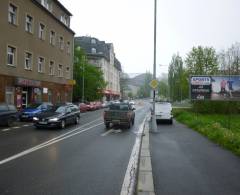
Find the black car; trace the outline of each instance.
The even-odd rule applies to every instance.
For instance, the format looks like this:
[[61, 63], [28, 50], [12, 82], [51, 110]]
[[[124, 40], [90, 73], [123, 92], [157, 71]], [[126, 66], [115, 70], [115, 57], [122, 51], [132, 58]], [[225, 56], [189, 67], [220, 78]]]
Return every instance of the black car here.
[[15, 120], [16, 121], [17, 119], [17, 112], [18, 114], [16, 107], [14, 105], [10, 105], [5, 103], [0, 103], [0, 125], [3, 125], [12, 126]]
[[78, 106], [71, 104], [67, 105], [63, 105], [58, 107], [54, 110], [42, 113], [37, 116], [33, 117], [34, 124], [36, 128], [45, 127], [60, 127], [62, 130], [67, 124], [71, 124], [73, 123], [78, 124], [80, 119], [80, 111], [78, 107]]

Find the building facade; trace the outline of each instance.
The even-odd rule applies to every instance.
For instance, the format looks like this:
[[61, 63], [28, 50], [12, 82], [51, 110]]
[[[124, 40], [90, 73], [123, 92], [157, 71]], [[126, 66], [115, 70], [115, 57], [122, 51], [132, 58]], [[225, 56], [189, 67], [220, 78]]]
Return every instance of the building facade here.
[[0, 33], [1, 37], [0, 42], [0, 102], [5, 102], [15, 104], [19, 109], [23, 108], [32, 103], [47, 101], [54, 103], [58, 102], [71, 101], [72, 91], [73, 49], [74, 33], [70, 28], [70, 20], [71, 14], [58, 0], [1, 0], [0, 5], [0, 24], [1, 28]]
[[79, 37], [75, 37], [75, 41], [74, 42], [75, 46], [79, 46], [86, 51], [89, 64], [91, 64], [101, 69], [103, 73], [104, 79], [107, 83], [107, 85], [104, 91], [103, 90], [104, 97], [103, 101], [104, 100], [118, 99], [121, 96], [120, 91], [120, 74], [122, 70], [121, 69], [121, 64], [116, 57], [114, 52], [114, 48], [112, 43], [106, 43], [105, 41], [101, 41], [93, 37], [83, 36]]

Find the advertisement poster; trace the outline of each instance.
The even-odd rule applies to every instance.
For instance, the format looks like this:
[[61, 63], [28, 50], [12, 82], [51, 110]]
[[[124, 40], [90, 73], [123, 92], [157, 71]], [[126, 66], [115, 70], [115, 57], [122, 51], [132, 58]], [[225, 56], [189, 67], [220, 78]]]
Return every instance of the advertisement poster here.
[[191, 76], [190, 81], [191, 99], [194, 100], [224, 100], [240, 101], [240, 77], [239, 75], [236, 75], [232, 76]]
[[240, 76], [212, 76], [212, 87], [211, 100], [240, 100]]

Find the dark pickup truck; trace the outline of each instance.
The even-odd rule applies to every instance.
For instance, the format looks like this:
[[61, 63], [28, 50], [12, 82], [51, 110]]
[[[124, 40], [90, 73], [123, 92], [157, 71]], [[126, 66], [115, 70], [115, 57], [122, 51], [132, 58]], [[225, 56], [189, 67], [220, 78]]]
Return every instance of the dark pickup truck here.
[[114, 103], [109, 106], [109, 109], [104, 111], [104, 121], [106, 128], [110, 128], [110, 124], [117, 125], [127, 125], [128, 129], [129, 128], [134, 124], [135, 116], [135, 111], [134, 113], [135, 108], [133, 108], [131, 104], [127, 103]]

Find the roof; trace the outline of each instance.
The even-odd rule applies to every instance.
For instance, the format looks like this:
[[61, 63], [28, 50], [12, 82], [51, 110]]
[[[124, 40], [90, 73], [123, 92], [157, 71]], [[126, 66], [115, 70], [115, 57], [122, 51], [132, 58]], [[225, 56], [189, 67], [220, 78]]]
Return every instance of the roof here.
[[[35, 5], [36, 3], [36, 5], [47, 13], [61, 25], [67, 29], [67, 30], [73, 34], [75, 34], [75, 32], [69, 27], [59, 20], [59, 18], [58, 18], [46, 8], [39, 2], [36, 0], [31, 0]], [[54, 0], [58, 6], [59, 5], [68, 15], [69, 13], [69, 16], [73, 16], [72, 15], [58, 0]]]
[[[100, 58], [104, 58], [108, 61], [110, 61], [110, 51], [112, 44], [110, 43], [106, 43], [105, 41], [101, 41], [96, 38], [87, 36], [82, 36], [78, 37], [75, 37], [75, 46], [79, 46], [84, 49], [88, 57], [89, 57], [92, 59]], [[114, 58], [114, 66], [120, 71], [122, 71], [121, 67], [121, 63], [119, 61], [115, 56]], [[94, 48], [96, 49], [96, 53], [92, 53], [92, 48]]]

